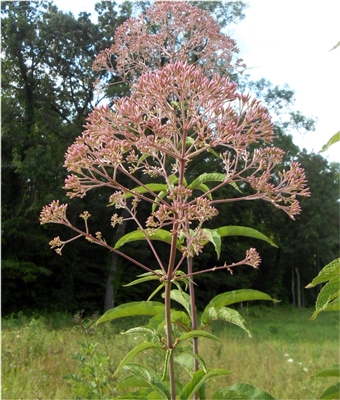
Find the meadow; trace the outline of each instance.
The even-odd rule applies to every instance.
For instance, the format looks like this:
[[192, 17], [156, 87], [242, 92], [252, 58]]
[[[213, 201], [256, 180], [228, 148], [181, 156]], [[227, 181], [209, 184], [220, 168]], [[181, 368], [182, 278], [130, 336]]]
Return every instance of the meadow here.
[[[2, 320], [2, 399], [30, 399], [115, 398], [111, 376], [121, 359], [136, 343], [145, 339], [134, 335], [122, 335], [121, 332], [135, 325], [136, 321], [122, 320], [92, 328], [96, 315], [85, 321], [79, 315], [75, 317], [67, 314], [34, 314], [28, 317], [20, 313]], [[208, 392], [223, 387], [239, 382], [249, 383], [268, 392], [277, 399], [317, 399], [328, 386], [336, 383], [336, 378], [312, 378], [315, 372], [339, 363], [339, 314], [330, 312], [321, 313], [315, 321], [307, 320], [312, 313], [312, 309], [295, 309], [278, 305], [276, 307], [246, 306], [241, 311], [254, 337], [250, 339], [245, 332], [234, 326], [216, 321], [210, 325], [209, 330], [223, 339], [221, 344], [204, 339], [200, 340], [200, 350], [209, 367], [229, 369], [232, 373], [222, 378], [217, 378], [208, 385]], [[140, 362], [146, 362], [157, 368], [162, 357], [149, 349], [145, 354], [137, 356]]]

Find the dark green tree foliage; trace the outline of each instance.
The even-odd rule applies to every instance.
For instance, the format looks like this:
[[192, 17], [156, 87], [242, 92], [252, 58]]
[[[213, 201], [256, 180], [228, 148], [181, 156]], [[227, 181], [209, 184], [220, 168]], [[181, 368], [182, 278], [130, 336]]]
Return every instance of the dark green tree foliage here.
[[[65, 196], [61, 186], [67, 172], [63, 167], [64, 154], [67, 148], [81, 132], [89, 112], [98, 99], [95, 95], [93, 85], [96, 76], [91, 67], [95, 56], [106, 44], [100, 24], [95, 25], [86, 13], [81, 13], [77, 19], [73, 15], [60, 12], [51, 2], [2, 2], [2, 48], [4, 56], [2, 64], [2, 254], [3, 313], [26, 308], [47, 308], [55, 306], [66, 309], [75, 309], [79, 307], [90, 307], [92, 302], [97, 309], [104, 293], [106, 253], [97, 250], [93, 251], [83, 244], [76, 244], [68, 256], [60, 260], [48, 250], [46, 228], [39, 226], [38, 218], [42, 205], [59, 196]], [[112, 32], [128, 15], [129, 9], [121, 16], [111, 7], [107, 12], [106, 18], [110, 20], [110, 28]], [[84, 203], [95, 202], [95, 198], [89, 197]], [[90, 283], [95, 283], [92, 290], [87, 290]]]
[[210, 12], [223, 28], [233, 23], [237, 23], [245, 18], [244, 12], [248, 5], [241, 1], [192, 1], [191, 4], [196, 6], [202, 9]]

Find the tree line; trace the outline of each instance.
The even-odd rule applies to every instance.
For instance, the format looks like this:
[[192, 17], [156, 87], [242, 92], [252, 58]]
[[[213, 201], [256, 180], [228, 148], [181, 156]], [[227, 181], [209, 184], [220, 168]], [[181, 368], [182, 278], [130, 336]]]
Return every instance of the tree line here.
[[[68, 202], [62, 187], [67, 172], [63, 165], [65, 151], [82, 131], [89, 112], [104, 99], [112, 99], [128, 94], [128, 87], [120, 81], [119, 76], [92, 70], [92, 64], [99, 51], [111, 46], [115, 29], [129, 17], [149, 7], [149, 2], [116, 4], [105, 0], [96, 4], [97, 21], [93, 22], [88, 13], [80, 13], [77, 17], [61, 11], [51, 2], [19, 1], [1, 3], [2, 23], [1, 31], [3, 52], [2, 69], [2, 314], [25, 310], [63, 310], [71, 312], [83, 309], [89, 312], [109, 308], [123, 302], [143, 298], [144, 286], [137, 286], [132, 290], [121, 286], [135, 278], [138, 271], [134, 265], [84, 241], [77, 241], [66, 247], [62, 258], [50, 250], [48, 243], [50, 237], [62, 235], [67, 238], [70, 233], [59, 226], [39, 225], [39, 216], [42, 206], [57, 198]], [[294, 109], [294, 92], [287, 88], [280, 88], [263, 79], [257, 82], [250, 81], [249, 77], [234, 74], [230, 77], [237, 82], [243, 91], [251, 91], [261, 98], [273, 117], [276, 135], [275, 145], [286, 151], [284, 163], [293, 160], [300, 162], [305, 169], [312, 197], [301, 200], [302, 213], [292, 222], [287, 215], [262, 202], [225, 204], [218, 210], [226, 225], [242, 225], [257, 229], [267, 235], [279, 247], [271, 247], [267, 243], [239, 237], [224, 239], [221, 259], [232, 262], [249, 247], [256, 247], [263, 259], [258, 271], [239, 267], [232, 276], [219, 272], [198, 278], [198, 304], [205, 303], [218, 292], [243, 288], [257, 289], [297, 306], [313, 305], [317, 291], [304, 291], [304, 286], [311, 281], [325, 264], [338, 256], [339, 191], [339, 164], [329, 162], [320, 155], [310, 154], [294, 145], [291, 134], [296, 129], [307, 131], [313, 130], [313, 121]], [[97, 209], [92, 223], [114, 242], [130, 228], [128, 224], [111, 229], [110, 222], [111, 211], [98, 200], [99, 196], [110, 197], [106, 189], [72, 201], [69, 208], [69, 218], [76, 222], [78, 209]], [[194, 2], [214, 13], [223, 27], [243, 19], [246, 6], [243, 2]], [[127, 251], [151, 267], [157, 268], [146, 245], [137, 242], [128, 245]], [[212, 246], [195, 261], [194, 268], [213, 266], [217, 259]], [[204, 156], [192, 169], [192, 173], [199, 175], [207, 168], [218, 172], [220, 167]], [[111, 84], [100, 93], [96, 92], [93, 84], [98, 78]]]

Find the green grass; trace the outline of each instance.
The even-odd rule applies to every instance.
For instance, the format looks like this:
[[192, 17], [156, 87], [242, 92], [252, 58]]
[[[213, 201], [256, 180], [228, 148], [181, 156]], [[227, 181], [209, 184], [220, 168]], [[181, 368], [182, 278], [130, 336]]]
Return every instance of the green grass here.
[[[313, 310], [300, 310], [280, 306], [272, 307], [254, 307], [244, 308], [242, 312], [253, 335], [252, 340], [239, 328], [215, 321], [208, 329], [222, 339], [222, 345], [204, 339], [200, 340], [200, 349], [210, 368], [224, 368], [234, 372], [223, 378], [216, 378], [208, 387], [208, 393], [238, 382], [248, 383], [267, 391], [277, 399], [316, 399], [327, 387], [336, 382], [336, 378], [310, 378], [316, 371], [328, 367], [339, 362], [339, 315], [335, 313], [321, 313], [315, 321], [307, 321]], [[134, 326], [133, 321], [120, 321], [114, 325], [105, 324], [94, 330], [87, 331], [87, 335], [73, 317], [61, 314], [27, 317], [21, 314], [15, 317], [2, 319], [2, 399], [67, 399], [76, 398], [74, 390], [78, 390], [78, 398], [104, 398], [110, 391], [110, 377], [121, 359], [134, 345], [144, 338], [123, 335], [119, 332]], [[147, 362], [156, 368], [160, 368], [160, 357], [150, 350], [135, 361]], [[73, 374], [73, 387], [63, 377], [68, 374]], [[103, 391], [99, 393], [93, 390], [93, 386], [103, 387]], [[107, 398], [115, 398], [112, 392]]]

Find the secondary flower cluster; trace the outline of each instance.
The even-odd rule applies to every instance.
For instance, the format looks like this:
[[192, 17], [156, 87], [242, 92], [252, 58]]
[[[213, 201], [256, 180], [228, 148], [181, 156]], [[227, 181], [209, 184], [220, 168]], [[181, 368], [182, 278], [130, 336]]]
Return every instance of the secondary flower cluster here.
[[93, 66], [95, 70], [108, 70], [119, 75], [125, 80], [134, 80], [148, 70], [159, 70], [167, 64], [178, 61], [187, 62], [191, 64], [199, 64], [209, 75], [213, 72], [226, 73], [231, 70], [245, 67], [240, 59], [233, 61], [234, 56], [238, 51], [235, 41], [228, 36], [221, 33], [219, 26], [209, 13], [191, 5], [187, 2], [160, 1], [148, 9], [146, 13], [136, 18], [130, 18], [116, 30], [113, 45], [99, 54], [96, 59]]

